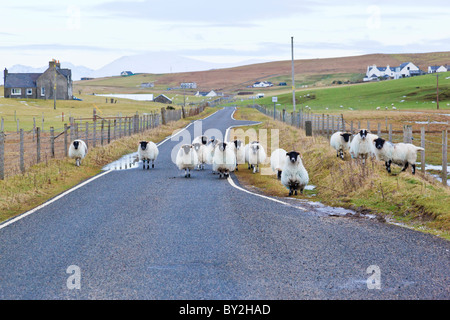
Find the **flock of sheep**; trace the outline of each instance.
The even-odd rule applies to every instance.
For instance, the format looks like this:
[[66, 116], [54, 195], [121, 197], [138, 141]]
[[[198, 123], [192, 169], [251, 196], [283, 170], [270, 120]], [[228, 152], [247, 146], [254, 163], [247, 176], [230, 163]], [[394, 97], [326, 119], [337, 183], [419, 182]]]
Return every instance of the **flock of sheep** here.
[[[213, 173], [218, 173], [220, 178], [227, 178], [231, 172], [239, 170], [238, 165], [247, 163], [248, 169], [252, 169], [254, 173], [259, 172], [259, 165], [265, 163], [267, 156], [263, 146], [257, 140], [245, 145], [241, 139], [227, 142], [201, 135], [195, 138], [191, 144], [182, 144], [177, 153], [175, 163], [178, 169], [183, 171], [186, 178], [191, 177], [191, 169], [204, 170], [206, 164], [211, 165]], [[417, 151], [425, 149], [406, 143], [398, 143], [394, 144], [383, 139], [365, 129], [361, 129], [356, 135], [346, 132], [335, 132], [330, 139], [330, 146], [336, 150], [338, 157], [345, 158], [345, 152], [349, 152], [353, 159], [362, 159], [363, 164], [369, 156], [385, 162], [386, 170], [390, 173], [392, 163], [403, 166], [402, 171], [405, 171], [410, 164], [414, 175], [417, 156]], [[303, 164], [301, 154], [296, 151], [287, 151], [279, 148], [273, 151], [270, 157], [271, 168], [281, 182], [289, 191], [289, 196], [295, 194], [302, 193], [309, 181], [308, 173]], [[140, 141], [138, 147], [138, 158], [143, 164], [143, 169], [150, 169], [150, 161], [153, 169], [159, 153], [157, 145], [151, 141]], [[69, 147], [69, 157], [75, 159], [78, 167], [87, 153], [87, 145], [81, 140], [74, 140]]]
[[403, 167], [401, 171], [405, 171], [410, 164], [412, 168], [412, 174], [415, 174], [415, 169], [417, 157], [417, 151], [424, 151], [424, 148], [418, 147], [409, 143], [392, 143], [381, 138], [376, 135], [371, 133], [366, 129], [361, 129], [350, 142], [351, 133], [343, 132], [337, 132], [332, 135], [330, 139], [330, 145], [337, 151], [337, 157], [344, 159], [344, 153], [348, 150], [352, 158], [357, 159], [362, 159], [363, 163], [369, 156], [374, 157], [378, 160], [385, 162], [386, 169], [390, 174], [391, 170], [391, 164], [393, 163]]

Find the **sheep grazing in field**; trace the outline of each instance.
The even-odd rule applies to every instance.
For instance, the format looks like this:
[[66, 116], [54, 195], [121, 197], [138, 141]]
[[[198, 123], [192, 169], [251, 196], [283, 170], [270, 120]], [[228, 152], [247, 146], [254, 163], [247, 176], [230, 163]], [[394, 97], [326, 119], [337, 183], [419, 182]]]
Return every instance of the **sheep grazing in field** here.
[[307, 171], [303, 165], [301, 157], [299, 153], [295, 151], [292, 151], [285, 154], [286, 158], [284, 166], [282, 170], [281, 177], [281, 182], [289, 191], [289, 196], [296, 195], [298, 190], [302, 193], [309, 181], [309, 177]]
[[177, 154], [176, 159], [176, 164], [178, 168], [178, 169], [186, 171], [185, 172], [185, 178], [191, 177], [190, 176], [190, 171], [194, 169], [198, 164], [198, 156], [193, 146], [189, 144], [185, 144], [180, 147], [180, 148]]
[[229, 177], [230, 172], [234, 171], [236, 167], [236, 158], [235, 154], [229, 144], [225, 142], [220, 142], [222, 143], [217, 144], [215, 148], [213, 159], [213, 171], [218, 172], [219, 174], [219, 178], [225, 177]]
[[365, 161], [369, 156], [374, 156], [374, 148], [373, 141], [378, 138], [378, 136], [370, 133], [367, 129], [361, 129], [353, 138], [350, 144], [350, 153], [352, 158], [359, 159], [359, 158], [363, 160], [363, 164]]
[[140, 141], [139, 144], [137, 152], [138, 154], [139, 161], [143, 161], [143, 169], [145, 169], [146, 161], [147, 163], [147, 169], [151, 168], [150, 167], [150, 160], [152, 163], [152, 168], [154, 168], [154, 163], [159, 155], [159, 151], [157, 146], [154, 142], [150, 141]]
[[381, 138], [378, 138], [373, 141], [375, 148], [375, 154], [378, 160], [385, 161], [386, 169], [391, 174], [391, 163], [393, 163], [403, 167], [402, 172], [408, 168], [408, 165], [411, 165], [412, 169], [412, 174], [415, 174], [415, 165], [417, 157], [417, 151], [424, 151], [424, 148], [418, 147], [412, 144], [404, 143], [398, 143], [394, 144], [385, 140]]
[[248, 161], [248, 162], [251, 168], [253, 168], [253, 173], [259, 172], [259, 164], [261, 164], [265, 162], [266, 158], [266, 154], [264, 149], [262, 145], [258, 142], [250, 144], [249, 150]]
[[239, 164], [243, 164], [246, 162], [245, 157], [245, 146], [242, 140], [237, 139], [232, 141], [229, 144], [229, 146], [233, 151], [235, 155], [236, 159], [236, 169], [234, 170], [238, 171], [238, 166]]
[[350, 137], [353, 135], [350, 133], [346, 133], [338, 131], [333, 134], [330, 139], [330, 144], [337, 152], [337, 157], [341, 157], [343, 160], [345, 155], [345, 151], [349, 149], [350, 145], [349, 140], [350, 142]]
[[380, 107], [376, 107], [376, 110], [380, 110]]
[[287, 154], [286, 150], [280, 148], [275, 150], [274, 150], [271, 155], [270, 160], [272, 171], [277, 174], [277, 179], [281, 179], [282, 170], [286, 161], [287, 157], [286, 154]]
[[82, 140], [78, 139], [73, 141], [70, 145], [68, 153], [70, 158], [75, 159], [76, 163], [76, 167], [81, 165], [81, 161], [86, 155], [88, 151], [88, 149], [86, 143]]

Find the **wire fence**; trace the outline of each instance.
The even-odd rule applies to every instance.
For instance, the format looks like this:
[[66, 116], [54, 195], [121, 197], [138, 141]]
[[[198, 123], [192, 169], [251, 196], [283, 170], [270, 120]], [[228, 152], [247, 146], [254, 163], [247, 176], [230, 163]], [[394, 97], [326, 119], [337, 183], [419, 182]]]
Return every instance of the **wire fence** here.
[[448, 122], [444, 130], [439, 130], [429, 125], [405, 125], [399, 130], [398, 125], [394, 130], [394, 125], [386, 119], [384, 123], [369, 120], [363, 121], [346, 121], [343, 115], [317, 114], [308, 111], [300, 110], [296, 112], [288, 112], [259, 105], [253, 105], [257, 110], [274, 119], [305, 130], [307, 136], [318, 135], [324, 136], [329, 140], [332, 134], [338, 131], [345, 131], [354, 133], [361, 128], [367, 129], [388, 141], [395, 143], [401, 142], [414, 144], [425, 149], [425, 151], [421, 151], [417, 163], [423, 173], [427, 172], [442, 182], [443, 185], [448, 185], [448, 175], [450, 171], [448, 164], [450, 159], [448, 151], [449, 150], [448, 131]]
[[8, 132], [0, 131], [0, 181], [6, 177], [21, 173], [25, 173], [28, 168], [39, 163], [46, 162], [51, 159], [61, 159], [68, 156], [68, 148], [73, 140], [82, 139], [91, 148], [106, 145], [115, 140], [138, 133], [141, 133], [167, 123], [196, 115], [204, 110], [204, 106], [188, 107], [182, 109], [170, 110], [162, 108], [160, 112], [153, 112], [122, 117], [102, 117], [97, 115], [94, 108], [93, 118], [70, 118], [69, 122], [58, 128], [51, 127], [45, 132], [39, 127], [34, 127], [30, 130], [19, 129], [15, 132]]

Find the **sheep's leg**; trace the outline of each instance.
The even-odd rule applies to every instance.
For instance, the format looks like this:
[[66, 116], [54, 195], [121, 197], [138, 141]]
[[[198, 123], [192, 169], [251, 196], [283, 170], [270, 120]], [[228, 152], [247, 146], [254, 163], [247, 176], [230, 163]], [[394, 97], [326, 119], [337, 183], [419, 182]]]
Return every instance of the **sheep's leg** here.
[[148, 159], [147, 162], [147, 169], [151, 168], [150, 167], [150, 159]]
[[76, 162], [76, 166], [80, 166], [80, 161], [77, 157]]
[[152, 168], [154, 168], [154, 160], [152, 160]]
[[184, 175], [186, 179], [187, 177], [187, 169], [183, 169], [185, 170], [185, 174]]
[[236, 164], [236, 169], [234, 170], [238, 171], [238, 164]]
[[415, 169], [416, 165], [414, 164], [410, 165], [412, 166], [412, 173], [414, 176], [415, 172]]
[[277, 174], [277, 178], [280, 179], [281, 179], [281, 177], [282, 171], [279, 170]]
[[142, 160], [143, 164], [143, 169], [145, 169], [145, 160], [146, 159]]
[[255, 166], [253, 166], [253, 173], [256, 173], [257, 171], [257, 167]]
[[297, 190], [295, 188], [294, 194], [297, 195]]
[[409, 163], [407, 161], [404, 165], [403, 169], [401, 170], [402, 172], [406, 171], [406, 170], [408, 167]]
[[289, 196], [292, 196], [293, 192], [291, 187], [289, 190]]
[[189, 179], [191, 175], [190, 173], [190, 169], [188, 169], [188, 175]]
[[390, 169], [391, 161], [386, 161], [385, 163], [386, 169], [388, 173], [391, 173], [391, 167]]

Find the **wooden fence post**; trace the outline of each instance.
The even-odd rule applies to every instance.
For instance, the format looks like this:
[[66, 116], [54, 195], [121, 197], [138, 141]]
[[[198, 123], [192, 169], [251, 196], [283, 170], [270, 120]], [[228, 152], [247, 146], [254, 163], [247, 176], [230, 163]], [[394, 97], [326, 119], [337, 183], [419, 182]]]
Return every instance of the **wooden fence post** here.
[[390, 122], [389, 127], [389, 142], [392, 142], [392, 134], [393, 128], [392, 130], [392, 125]]
[[89, 146], [89, 122], [86, 121], [85, 124], [85, 140], [86, 146]]
[[2, 129], [0, 132], [0, 180], [4, 180], [5, 177], [4, 172], [4, 154], [5, 136], [3, 130], [3, 120], [2, 123]]
[[111, 140], [111, 120], [108, 120], [108, 128], [107, 139], [107, 143], [110, 144]]
[[41, 152], [40, 139], [40, 129], [38, 126], [36, 129], [36, 159], [37, 163], [40, 163], [41, 159], [40, 150]]
[[24, 157], [24, 134], [23, 129], [20, 129], [20, 137], [19, 154], [19, 160], [21, 174], [25, 172]]
[[94, 149], [96, 147], [97, 133], [97, 121], [94, 121], [93, 134], [93, 145]]
[[66, 158], [68, 155], [68, 147], [67, 149], [68, 141], [68, 127], [66, 122], [64, 125], [64, 153]]
[[54, 143], [55, 139], [54, 134], [54, 127], [50, 127], [50, 143], [51, 153], [51, 157], [54, 158], [55, 156], [55, 147]]
[[[425, 173], [425, 164], [426, 166], [425, 159], [425, 151], [421, 151], [421, 172], [424, 173]], [[421, 147], [425, 149], [425, 127], [421, 127]]]
[[448, 135], [448, 131], [446, 130], [445, 129], [442, 133], [442, 181], [443, 185], [447, 186], [447, 153]]
[[102, 118], [101, 127], [101, 136], [100, 138], [101, 144], [103, 147], [104, 137], [104, 121]]

